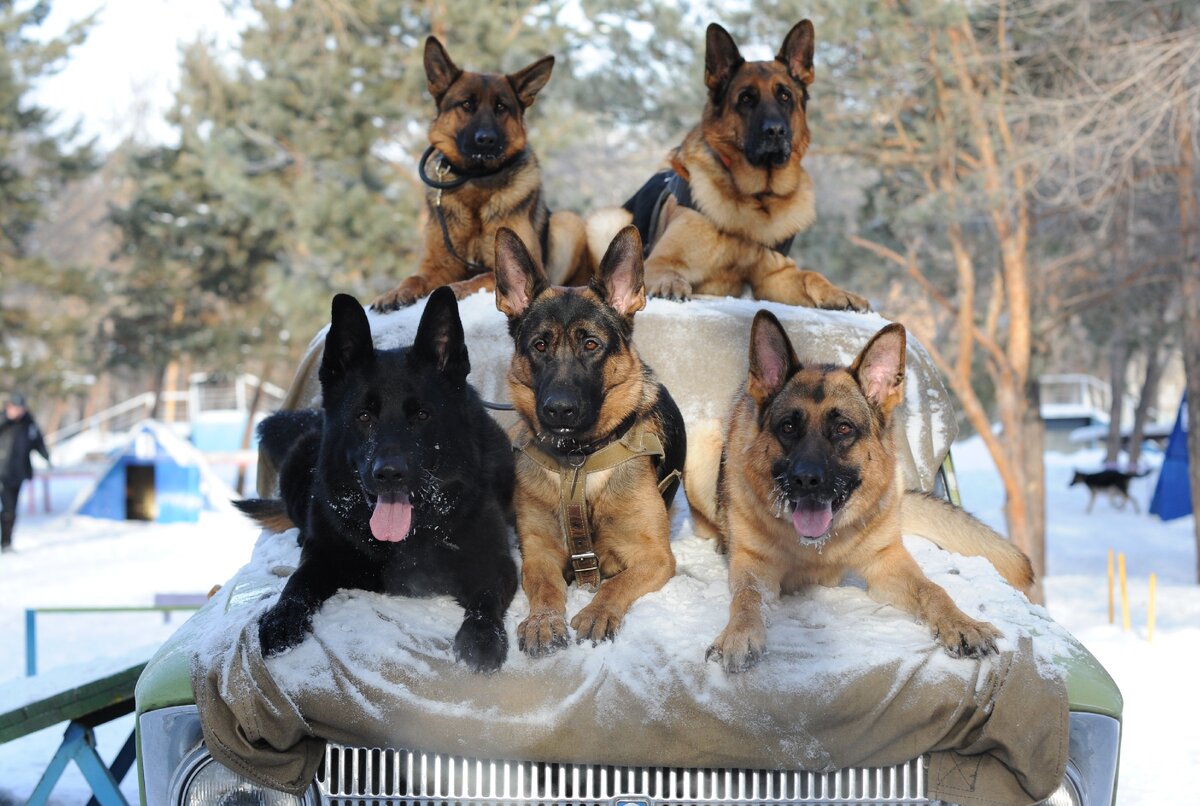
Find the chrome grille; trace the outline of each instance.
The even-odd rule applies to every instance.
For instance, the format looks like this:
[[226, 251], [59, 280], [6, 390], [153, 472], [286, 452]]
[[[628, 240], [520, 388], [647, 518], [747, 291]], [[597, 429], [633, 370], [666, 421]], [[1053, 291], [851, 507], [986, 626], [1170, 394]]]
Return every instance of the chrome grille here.
[[934, 803], [925, 797], [925, 762], [923, 757], [895, 767], [845, 769], [829, 773], [602, 766], [482, 760], [404, 750], [342, 747], [330, 744], [316, 780], [324, 803], [330, 806], [448, 806], [456, 804], [559, 804], [575, 806], [610, 806], [618, 796], [652, 801], [655, 806], [682, 806], [686, 804], [758, 804], [781, 803], [830, 806], [846, 804], [890, 804], [897, 806]]

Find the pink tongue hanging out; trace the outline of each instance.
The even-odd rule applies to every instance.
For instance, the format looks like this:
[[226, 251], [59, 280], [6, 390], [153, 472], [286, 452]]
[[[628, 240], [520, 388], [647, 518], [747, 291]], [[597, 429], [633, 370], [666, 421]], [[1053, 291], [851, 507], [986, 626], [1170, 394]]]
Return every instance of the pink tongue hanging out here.
[[811, 503], [801, 503], [793, 514], [793, 524], [796, 531], [801, 537], [812, 538], [819, 538], [826, 534], [830, 526], [832, 518], [832, 509], [831, 502], [813, 502]]
[[399, 542], [406, 538], [411, 527], [412, 515], [412, 505], [407, 495], [379, 496], [370, 520], [370, 527], [372, 534], [378, 541]]

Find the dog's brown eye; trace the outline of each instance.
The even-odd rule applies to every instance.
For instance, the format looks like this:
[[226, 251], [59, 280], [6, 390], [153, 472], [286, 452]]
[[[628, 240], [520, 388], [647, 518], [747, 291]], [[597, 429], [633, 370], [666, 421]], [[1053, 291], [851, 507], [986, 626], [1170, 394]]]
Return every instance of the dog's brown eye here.
[[787, 434], [789, 435], [795, 432], [795, 424], [790, 421], [786, 421], [780, 426], [780, 430], [783, 434]]
[[367, 410], [363, 410], [358, 413], [357, 418], [360, 422], [369, 422], [371, 419], [371, 413]]
[[777, 90], [777, 97], [780, 103], [787, 104], [791, 103], [792, 99], [791, 93], [782, 87]]
[[419, 409], [415, 415], [418, 420], [423, 421], [430, 419], [430, 414], [427, 410]]
[[846, 436], [854, 432], [853, 426], [848, 423], [843, 422], [838, 424], [835, 428], [835, 433], [840, 436]]
[[583, 346], [585, 350], [590, 352], [599, 349], [600, 343], [595, 338], [589, 338], [584, 341]]
[[548, 347], [547, 342], [543, 339], [539, 339], [533, 343], [533, 347], [537, 352], [541, 353], [545, 353]]
[[507, 106], [502, 102], [498, 102], [495, 104], [494, 111], [497, 114], [501, 114], [507, 111]]
[[747, 106], [752, 104], [755, 100], [754, 93], [749, 90], [743, 90], [738, 96], [737, 103], [741, 106]]
[[473, 112], [475, 108], [475, 101], [472, 99], [466, 99], [461, 104], [462, 108], [467, 112]]

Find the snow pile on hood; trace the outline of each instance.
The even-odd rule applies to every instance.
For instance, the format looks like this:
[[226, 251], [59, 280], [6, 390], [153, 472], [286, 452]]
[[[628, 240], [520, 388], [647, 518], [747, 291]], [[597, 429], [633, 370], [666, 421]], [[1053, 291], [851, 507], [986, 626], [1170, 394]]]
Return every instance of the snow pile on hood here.
[[[652, 711], [660, 701], [658, 693], [683, 684], [702, 702], [708, 689], [736, 685], [715, 663], [704, 661], [705, 651], [727, 621], [729, 601], [727, 562], [711, 541], [696, 536], [685, 505], [676, 507], [672, 544], [678, 571], [662, 590], [644, 596], [631, 607], [615, 640], [595, 646], [574, 644], [548, 658], [530, 659], [516, 648], [515, 628], [528, 614], [528, 602], [519, 591], [505, 619], [511, 646], [502, 674], [556, 677], [581, 673], [588, 679], [607, 677]], [[870, 599], [862, 582], [851, 579], [838, 588], [813, 587], [783, 599], [768, 613], [768, 647], [800, 648], [803, 665], [785, 665], [770, 654], [749, 674], [765, 678], [782, 693], [802, 692], [813, 698], [873, 669], [925, 661], [933, 641], [929, 628], [904, 612]], [[329, 654], [363, 671], [388, 665], [408, 666], [419, 677], [431, 656], [453, 661], [452, 641], [463, 619], [463, 610], [449, 597], [417, 599], [345, 589], [326, 602], [312, 622], [317, 637], [267, 662], [272, 674], [286, 691], [338, 690], [341, 681], [328, 677]], [[1040, 674], [1050, 679], [1064, 676], [1063, 661], [1076, 651], [1075, 641], [1040, 608], [1009, 586], [987, 560], [944, 552], [923, 538], [908, 536], [904, 543], [930, 579], [943, 587], [966, 614], [989, 621], [1001, 630], [1000, 651], [1017, 652], [1020, 639], [1030, 637]], [[294, 529], [282, 534], [262, 533], [250, 561], [220, 593], [229, 609], [252, 604], [253, 613], [243, 612], [207, 623], [213, 647], [225, 645], [244, 622], [266, 610], [299, 556]], [[940, 652], [924, 672], [970, 679], [977, 671], [974, 663]], [[568, 620], [591, 600], [591, 594], [572, 586], [568, 594]]]

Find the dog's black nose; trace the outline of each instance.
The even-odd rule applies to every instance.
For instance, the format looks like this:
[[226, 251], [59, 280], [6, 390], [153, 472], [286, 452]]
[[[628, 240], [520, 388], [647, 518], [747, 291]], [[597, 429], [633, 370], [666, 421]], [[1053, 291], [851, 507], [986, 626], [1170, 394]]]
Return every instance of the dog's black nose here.
[[480, 129], [475, 132], [474, 139], [476, 145], [485, 148], [489, 148], [496, 145], [498, 138], [496, 131], [489, 129]]
[[802, 495], [814, 492], [822, 488], [825, 483], [825, 471], [819, 464], [808, 462], [797, 462], [790, 468], [790, 479], [795, 493]]
[[401, 456], [383, 456], [376, 459], [372, 467], [372, 474], [375, 481], [382, 487], [393, 487], [403, 484], [407, 475], [407, 461]]
[[582, 407], [579, 397], [568, 392], [551, 392], [544, 397], [541, 403], [540, 409], [543, 425], [552, 428], [559, 428], [576, 427], [579, 423]]
[[762, 133], [765, 139], [769, 141], [774, 141], [785, 140], [787, 136], [787, 127], [785, 122], [780, 119], [766, 119], [762, 125]]

